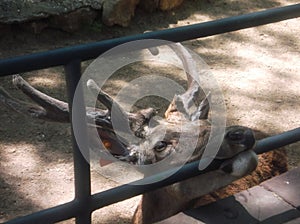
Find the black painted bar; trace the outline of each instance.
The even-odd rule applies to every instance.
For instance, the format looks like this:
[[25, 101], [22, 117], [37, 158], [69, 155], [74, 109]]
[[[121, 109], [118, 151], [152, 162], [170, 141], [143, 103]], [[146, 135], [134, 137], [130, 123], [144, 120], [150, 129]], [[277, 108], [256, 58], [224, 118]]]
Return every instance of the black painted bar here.
[[[224, 33], [257, 26], [280, 21], [288, 19], [295, 18], [300, 16], [300, 4], [293, 5], [261, 11], [217, 20], [208, 22], [181, 27], [152, 32], [102, 41], [88, 44], [69, 47], [38, 53], [0, 60], [0, 76], [8, 75], [56, 66], [63, 65], [75, 60], [79, 60], [83, 61], [95, 58], [104, 52], [120, 44], [135, 40], [146, 39], [160, 39], [178, 42], [203, 37]], [[152, 46], [144, 46], [148, 48]]]
[[261, 154], [262, 153], [267, 152], [276, 148], [279, 148], [289, 144], [294, 143], [298, 141], [300, 141], [300, 127], [295, 129], [294, 129], [286, 132], [263, 139], [257, 142], [256, 146], [255, 146], [254, 150], [257, 154]]
[[[92, 205], [94, 210], [125, 199], [136, 196], [155, 189], [178, 182], [179, 181], [200, 175], [207, 172], [218, 169], [222, 162], [221, 160], [214, 160], [211, 165], [204, 170], [198, 170], [199, 161], [184, 165], [180, 170], [170, 177], [160, 182], [155, 183], [142, 186], [139, 186], [139, 181], [132, 184], [122, 186], [112, 189], [93, 195]], [[300, 127], [292, 130], [269, 137], [263, 139], [258, 141], [254, 149], [257, 154], [261, 154], [284, 146], [295, 142], [300, 141]], [[157, 174], [157, 176], [149, 177], [147, 178], [151, 179], [156, 179], [162, 174]]]
[[[197, 161], [184, 165], [180, 170], [170, 177], [159, 182], [145, 185], [139, 185], [140, 181], [137, 181], [130, 184], [124, 185], [95, 194], [91, 196], [90, 204], [89, 208], [91, 212], [95, 210], [120, 201], [145, 193], [149, 191], [175, 183], [210, 171], [218, 169], [222, 161], [220, 160], [215, 160], [207, 169], [199, 171], [198, 167], [199, 161]], [[79, 206], [75, 207], [75, 203], [73, 206], [75, 212], [68, 208], [69, 204], [61, 205], [61, 209], [65, 209], [65, 212], [57, 212], [58, 207], [52, 208], [36, 213], [31, 214], [27, 216], [21, 217], [8, 223], [10, 224], [37, 223], [44, 218], [46, 220], [51, 220], [60, 221], [67, 217], [69, 218], [77, 213]], [[300, 141], [300, 136], [299, 134], [300, 128], [298, 128], [293, 130], [266, 138], [259, 141], [258, 142], [254, 150], [258, 154], [273, 150], [286, 144], [289, 144], [295, 142]], [[159, 178], [162, 174], [158, 174], [151, 177], [148, 177], [146, 182], [151, 182], [147, 180]], [[277, 144], [270, 144], [273, 140]], [[169, 173], [173, 171], [165, 171]], [[285, 138], [289, 139], [287, 142]]]
[[79, 205], [78, 201], [75, 201], [75, 200], [70, 202], [53, 207], [49, 209], [47, 209], [33, 213], [32, 214], [17, 218], [6, 222], [6, 224], [24, 224], [49, 223], [53, 223], [61, 221], [70, 219], [76, 216], [77, 213], [79, 213]]
[[[159, 178], [163, 174], [157, 174], [153, 176], [145, 178], [145, 179], [134, 182], [130, 184], [124, 185], [111, 189], [92, 195], [92, 209], [95, 210], [117, 202], [139, 195], [162, 187], [170, 185], [174, 183], [188, 179], [205, 173], [211, 171], [215, 170], [219, 168], [223, 160], [214, 160], [210, 165], [210, 166], [203, 170], [198, 170], [199, 161], [192, 162], [185, 165], [183, 167], [170, 177], [158, 182], [154, 182], [150, 184], [143, 185], [139, 183], [146, 182], [151, 182], [147, 180], [154, 180]], [[166, 171], [166, 173], [173, 172], [172, 171]]]
[[[74, 161], [74, 170], [75, 192], [75, 200], [78, 200], [81, 206], [79, 211], [76, 217], [76, 224], [87, 223], [91, 223], [91, 213], [89, 208], [90, 202], [91, 189], [90, 166], [88, 162], [83, 156], [80, 150], [74, 135], [73, 125], [72, 127], [73, 122], [71, 122], [72, 130], [73, 157]], [[78, 60], [70, 63], [65, 66], [66, 80], [68, 93], [68, 97], [70, 116], [70, 120], [72, 120], [72, 110], [74, 95], [76, 90], [82, 92], [82, 87], [80, 82], [81, 74], [81, 62]], [[77, 113], [76, 121], [82, 129], [80, 134], [81, 138], [86, 142], [86, 147], [88, 147], [86, 120], [85, 121], [86, 115], [85, 105], [84, 102], [83, 95], [81, 92], [76, 99], [76, 109]], [[84, 150], [87, 152], [89, 150]]]
[[[2, 76], [60, 65], [65, 65], [66, 77], [68, 91], [70, 110], [71, 112], [74, 93], [81, 76], [80, 61], [94, 58], [103, 52], [119, 44], [133, 40], [144, 39], [163, 39], [177, 42], [195, 38], [213, 35], [288, 19], [300, 16], [300, 4], [283, 7], [214, 21], [183, 27], [126, 37], [103, 41], [96, 43], [71, 47], [23, 56], [7, 59], [0, 60], [0, 76]], [[74, 153], [75, 191], [75, 200], [70, 202], [51, 208], [9, 221], [8, 223], [51, 223], [60, 221], [75, 217], [77, 224], [86, 223], [91, 223], [91, 212], [97, 209], [122, 200], [189, 178], [218, 168], [221, 162], [220, 160], [216, 160], [206, 169], [202, 171], [198, 171], [198, 162], [191, 163], [184, 166], [176, 173], [170, 177], [162, 181], [146, 185], [138, 185], [139, 182], [122, 186], [95, 194], [91, 196], [90, 183], [90, 166], [81, 154], [73, 134], [72, 136]], [[258, 142], [255, 149], [256, 153], [262, 153], [300, 140], [300, 127], [293, 130], [274, 136], [264, 139]], [[82, 128], [86, 130], [84, 105], [82, 99], [79, 108], [81, 116], [77, 120], [82, 123]], [[86, 132], [82, 131], [83, 137], [87, 139]], [[155, 178], [158, 176], [148, 177], [149, 179]]]

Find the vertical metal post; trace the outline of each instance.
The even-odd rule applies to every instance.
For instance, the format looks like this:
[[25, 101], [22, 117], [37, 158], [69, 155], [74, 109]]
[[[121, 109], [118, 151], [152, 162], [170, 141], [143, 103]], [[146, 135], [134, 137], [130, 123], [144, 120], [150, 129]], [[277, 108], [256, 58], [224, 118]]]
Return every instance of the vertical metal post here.
[[[88, 162], [84, 157], [81, 152], [78, 144], [75, 139], [73, 126], [71, 121], [72, 135], [74, 166], [75, 192], [75, 200], [78, 200], [80, 207], [80, 211], [76, 218], [76, 224], [87, 224], [91, 223], [91, 208], [90, 210], [91, 189], [90, 166]], [[85, 139], [87, 143], [86, 120], [86, 112], [83, 97], [82, 87], [80, 82], [81, 74], [81, 61], [73, 61], [65, 65], [66, 79], [68, 95], [70, 116], [72, 122], [72, 110], [73, 102], [75, 91], [80, 91], [82, 94], [77, 95], [76, 102], [76, 114], [78, 114], [78, 117], [76, 117], [76, 121], [82, 129], [81, 134], [82, 134], [81, 139]]]

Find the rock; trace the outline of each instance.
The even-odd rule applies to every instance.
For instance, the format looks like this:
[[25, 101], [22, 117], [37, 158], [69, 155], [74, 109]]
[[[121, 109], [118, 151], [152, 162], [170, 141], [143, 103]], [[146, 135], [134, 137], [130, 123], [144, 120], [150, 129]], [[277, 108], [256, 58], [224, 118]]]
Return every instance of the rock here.
[[[10, 27], [8, 25], [4, 24], [0, 24], [0, 33], [4, 33], [10, 30]], [[1, 52], [0, 55], [1, 57]]]
[[32, 33], [37, 34], [41, 33], [43, 30], [49, 26], [47, 21], [41, 20], [35, 20], [37, 21], [33, 21], [26, 23], [23, 24], [23, 28], [28, 31]]
[[49, 27], [52, 27], [60, 29], [67, 32], [74, 32], [84, 27], [88, 26], [92, 24], [96, 18], [98, 14], [98, 12], [89, 8], [81, 8], [72, 12], [65, 14], [54, 16], [49, 19]]
[[90, 8], [96, 10], [101, 10], [102, 8], [103, 0], [65, 0], [61, 1], [53, 0], [1, 0], [0, 5], [0, 23], [10, 24], [13, 23], [22, 23], [34, 20], [46, 18], [57, 15], [66, 14], [73, 12], [82, 8]]
[[139, 2], [139, 0], [105, 0], [103, 4], [103, 9], [102, 20], [105, 25], [111, 26], [116, 24], [121, 26], [126, 27], [128, 26], [131, 20], [131, 19], [134, 15], [135, 9], [137, 5]]
[[148, 12], [152, 12], [158, 9], [159, 5], [159, 0], [142, 0], [141, 2], [140, 0], [139, 6], [144, 10]]
[[66, 8], [60, 4], [54, 4], [50, 1], [46, 2], [40, 2], [36, 1], [34, 2], [18, 0], [12, 1], [8, 0], [4, 0], [4, 1], [0, 3], [0, 22], [7, 24], [16, 23], [21, 23], [29, 21], [36, 19], [46, 18], [50, 15], [57, 15], [60, 13], [66, 12], [68, 8]]
[[69, 32], [73, 32], [94, 21], [98, 14], [102, 13], [102, 22], [106, 25], [111, 26], [116, 24], [124, 27], [128, 26], [135, 12], [136, 7], [138, 4], [147, 11], [151, 12], [157, 9], [162, 10], [170, 10], [180, 5], [185, 0], [101, 0], [21, 0], [0, 0], [0, 29], [4, 29], [1, 24], [20, 24], [29, 30], [35, 33], [39, 33], [47, 27], [57, 28]]
[[167, 11], [175, 8], [180, 6], [183, 2], [185, 0], [144, 0], [140, 2], [139, 5], [143, 10], [150, 12], [152, 12], [158, 9], [160, 10]]
[[159, 9], [165, 11], [170, 10], [179, 6], [183, 3], [184, 0], [160, 0], [159, 3]]
[[0, 23], [5, 24], [11, 24], [15, 23], [22, 24], [26, 29], [38, 34], [47, 27], [57, 28], [69, 32], [73, 32], [79, 29], [85, 25], [90, 24], [94, 21], [97, 16], [97, 12], [101, 10], [104, 0], [65, 0], [61, 1], [51, 0], [2, 0], [0, 3]]

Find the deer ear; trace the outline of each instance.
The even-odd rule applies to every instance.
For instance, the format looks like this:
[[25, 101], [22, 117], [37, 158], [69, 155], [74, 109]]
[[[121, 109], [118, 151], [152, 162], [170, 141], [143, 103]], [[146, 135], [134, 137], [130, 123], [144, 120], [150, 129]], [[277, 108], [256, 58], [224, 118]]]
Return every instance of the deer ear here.
[[211, 96], [210, 92], [209, 92], [206, 97], [202, 100], [199, 106], [196, 111], [192, 114], [191, 119], [193, 121], [199, 119], [199, 120], [203, 120], [208, 119], [208, 116], [210, 108], [209, 102], [211, 98]]

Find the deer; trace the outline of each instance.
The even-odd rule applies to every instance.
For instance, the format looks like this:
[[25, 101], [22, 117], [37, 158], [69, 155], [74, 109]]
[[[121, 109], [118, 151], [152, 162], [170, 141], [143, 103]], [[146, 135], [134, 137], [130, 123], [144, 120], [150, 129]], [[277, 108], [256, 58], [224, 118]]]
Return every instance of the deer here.
[[[211, 124], [209, 120], [210, 106], [210, 95], [204, 92], [191, 73], [196, 72], [187, 52], [179, 42], [171, 46], [171, 47], [181, 60], [187, 76], [187, 88], [185, 92], [174, 97], [165, 113], [164, 119], [154, 122], [150, 122], [155, 115], [155, 110], [151, 108], [142, 109], [135, 112], [127, 112], [107, 93], [102, 90], [93, 79], [87, 80], [87, 87], [108, 110], [91, 107], [86, 107], [86, 117], [88, 130], [96, 127], [98, 138], [107, 143], [100, 149], [122, 162], [142, 167], [145, 176], [149, 175], [147, 167], [160, 163], [170, 163], [174, 167], [183, 164], [201, 160], [211, 133]], [[214, 159], [223, 161], [218, 169], [144, 194], [133, 216], [132, 223], [137, 224], [145, 224], [158, 222], [187, 209], [206, 204], [228, 196], [256, 185], [267, 179], [286, 171], [287, 167], [286, 155], [284, 150], [276, 150], [257, 156], [253, 150], [256, 142], [259, 138], [266, 137], [262, 133], [240, 125], [226, 126], [222, 142]], [[0, 92], [0, 102], [11, 109], [34, 118], [55, 122], [70, 122], [70, 111], [67, 103], [47, 95], [34, 88], [19, 75], [13, 75], [13, 84], [31, 99], [35, 104], [16, 99], [1, 87]], [[113, 105], [116, 110], [115, 115], [119, 119], [128, 122], [131, 130], [140, 142], [130, 142], [118, 135], [111, 122], [112, 110]], [[186, 158], [185, 153], [191, 140], [197, 141], [192, 151]], [[182, 135], [186, 136], [183, 143], [179, 141]], [[97, 144], [91, 139], [91, 144]]]

